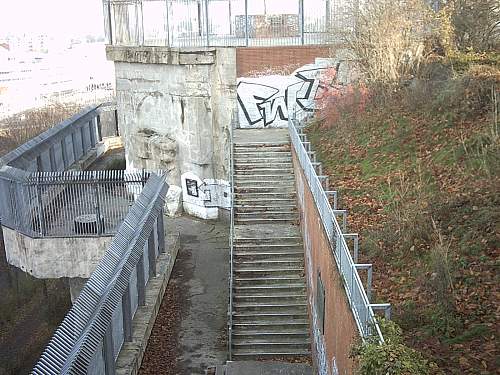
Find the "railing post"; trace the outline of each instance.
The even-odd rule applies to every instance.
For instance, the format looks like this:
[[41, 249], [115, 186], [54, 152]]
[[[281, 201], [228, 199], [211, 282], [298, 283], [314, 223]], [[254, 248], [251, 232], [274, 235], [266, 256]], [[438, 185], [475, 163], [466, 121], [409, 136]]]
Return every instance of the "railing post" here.
[[55, 172], [57, 168], [55, 158], [54, 152], [54, 148], [52, 145], [49, 149], [49, 154], [50, 166], [51, 172]]
[[114, 355], [114, 346], [112, 332], [112, 323], [111, 321], [106, 330], [103, 342], [103, 355], [105, 367], [105, 375], [114, 375], [116, 372], [116, 367]]
[[147, 246], [149, 266], [149, 279], [150, 279], [156, 276], [156, 257], [155, 246], [154, 235], [154, 231], [152, 231], [149, 236]]
[[64, 137], [61, 141], [61, 149], [63, 164], [64, 170], [66, 170], [68, 166], [68, 159], [66, 141], [66, 137]]
[[119, 127], [118, 114], [118, 110], [116, 110], [118, 109], [114, 110], [115, 123], [115, 136], [119, 136], [120, 135], [119, 132]]
[[367, 281], [366, 294], [369, 302], [371, 299], [371, 295], [373, 276], [373, 265], [371, 264], [355, 264], [357, 270], [367, 270]]
[[100, 197], [99, 190], [99, 185], [98, 176], [102, 173], [98, 171], [99, 172], [93, 172], [93, 183], [95, 198], [95, 205], [96, 223], [97, 235], [101, 235], [104, 231], [103, 224], [101, 217]]
[[112, 23], [113, 25], [111, 9], [111, 4], [112, 3], [108, 2], [107, 10], [108, 14], [109, 24], [109, 36], [110, 40], [109, 41], [110, 45], [113, 45], [113, 32]]
[[249, 28], [248, 9], [248, 0], [245, 0], [245, 44], [248, 48], [249, 44]]
[[123, 323], [124, 337], [124, 342], [132, 342], [132, 320], [131, 305], [130, 290], [130, 286], [127, 287], [122, 298]]
[[40, 176], [37, 176], [36, 189], [37, 195], [38, 211], [39, 215], [40, 233], [43, 238], [46, 234], [46, 230], [45, 219], [43, 203], [42, 196], [42, 191], [40, 181]]
[[138, 301], [138, 305], [141, 306], [145, 306], [145, 285], [144, 264], [144, 255], [142, 254], [137, 264], [136, 271], [137, 269], [137, 281]]
[[299, 4], [300, 32], [301, 44], [304, 45], [305, 43], [305, 23], [304, 4], [304, 0], [299, 0]]
[[166, 46], [169, 47], [171, 46], [170, 39], [170, 35], [169, 16], [169, 1], [171, 0], [165, 0], [166, 14], [165, 20], [166, 36]]
[[209, 10], [208, 4], [208, 0], [204, 0], [205, 12], [206, 31], [206, 46], [209, 47], [210, 45], [210, 38], [209, 31], [210, 27], [209, 25], [209, 21], [208, 8]]
[[357, 263], [359, 259], [359, 235], [356, 233], [351, 233], [349, 234], [343, 234], [344, 238], [347, 239], [352, 239], [354, 244], [353, 251], [353, 257], [354, 263]]
[[161, 253], [165, 253], [166, 251], [165, 243], [164, 226], [163, 209], [162, 209], [157, 219], [157, 229], [159, 252]]
[[97, 139], [99, 142], [102, 141], [102, 128], [101, 119], [100, 115], [97, 115], [96, 120], [97, 138]]

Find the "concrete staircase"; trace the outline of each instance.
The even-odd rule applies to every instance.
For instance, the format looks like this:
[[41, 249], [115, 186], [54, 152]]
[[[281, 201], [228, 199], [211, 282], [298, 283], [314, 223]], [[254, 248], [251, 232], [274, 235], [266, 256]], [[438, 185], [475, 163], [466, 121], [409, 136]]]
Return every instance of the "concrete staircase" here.
[[302, 357], [306, 360], [310, 357], [310, 344], [305, 281], [304, 276], [304, 256], [302, 240], [298, 225], [298, 213], [296, 209], [294, 179], [290, 146], [286, 130], [239, 130], [234, 133], [234, 184], [235, 192], [234, 209], [235, 221], [233, 242], [234, 246], [233, 260], [232, 353], [234, 360], [260, 359], [288, 359]]

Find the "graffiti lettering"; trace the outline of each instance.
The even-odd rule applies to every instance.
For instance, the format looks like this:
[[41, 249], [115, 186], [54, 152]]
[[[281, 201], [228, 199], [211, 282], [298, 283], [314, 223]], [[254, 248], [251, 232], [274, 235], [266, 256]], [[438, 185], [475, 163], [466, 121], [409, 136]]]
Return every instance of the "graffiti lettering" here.
[[243, 78], [239, 80], [237, 90], [239, 109], [240, 128], [286, 127], [289, 118], [295, 110], [306, 112], [312, 112], [315, 107], [315, 100], [325, 89], [321, 79], [322, 75], [329, 67], [313, 65], [306, 65], [289, 76], [265, 76], [257, 78]]

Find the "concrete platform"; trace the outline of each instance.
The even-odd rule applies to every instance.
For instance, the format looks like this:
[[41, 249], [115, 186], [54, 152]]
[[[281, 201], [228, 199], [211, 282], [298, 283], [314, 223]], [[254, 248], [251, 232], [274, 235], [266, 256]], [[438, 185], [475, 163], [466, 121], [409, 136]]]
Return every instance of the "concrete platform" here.
[[228, 375], [312, 375], [313, 373], [311, 366], [304, 364], [294, 364], [279, 362], [268, 362], [246, 361], [239, 361], [235, 362], [229, 362], [224, 366], [225, 368], [223, 374]]
[[240, 145], [246, 143], [259, 143], [263, 142], [268, 143], [289, 143], [288, 128], [273, 128], [271, 129], [238, 129], [234, 130], [233, 138], [233, 142]]

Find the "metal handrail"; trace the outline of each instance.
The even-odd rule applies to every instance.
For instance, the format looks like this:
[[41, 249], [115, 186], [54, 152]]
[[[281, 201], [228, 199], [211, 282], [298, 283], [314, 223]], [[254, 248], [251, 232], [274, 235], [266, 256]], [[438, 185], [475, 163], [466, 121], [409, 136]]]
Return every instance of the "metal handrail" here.
[[[155, 272], [156, 252], [155, 246], [144, 246], [150, 241], [154, 241], [163, 232], [162, 211], [168, 187], [163, 176], [152, 175], [145, 186], [142, 193], [130, 209], [126, 219], [93, 273], [61, 324], [56, 331], [34, 368], [32, 374], [54, 375], [59, 374], [78, 374], [89, 373], [97, 361], [103, 362], [107, 373], [115, 373], [116, 352], [123, 343], [132, 339], [132, 319], [136, 308], [145, 304], [145, 284]], [[121, 308], [122, 315], [118, 314], [116, 320], [114, 311]], [[158, 242], [158, 253], [166, 251]], [[117, 342], [115, 335], [117, 331], [123, 332]], [[136, 287], [130, 287], [135, 277]], [[133, 304], [132, 299], [138, 303]]]
[[228, 333], [228, 348], [229, 360], [233, 359], [232, 358], [232, 336], [233, 314], [233, 260], [234, 242], [233, 240], [234, 234], [234, 178], [233, 137], [233, 127], [231, 124], [229, 133], [230, 158], [230, 186], [231, 190], [230, 194], [231, 198], [230, 213], [230, 233], [229, 237], [230, 245], [230, 271], [229, 290]]
[[326, 234], [331, 245], [333, 254], [339, 271], [344, 281], [344, 286], [349, 303], [359, 331], [363, 339], [374, 335], [378, 336], [380, 342], [384, 342], [384, 339], [364, 287], [362, 283], [354, 261], [347, 245], [343, 231], [329, 202], [328, 197], [320, 181], [307, 151], [297, 131], [297, 124], [301, 127], [305, 124], [299, 124], [297, 120], [290, 119], [288, 126], [291, 141], [315, 202]]

